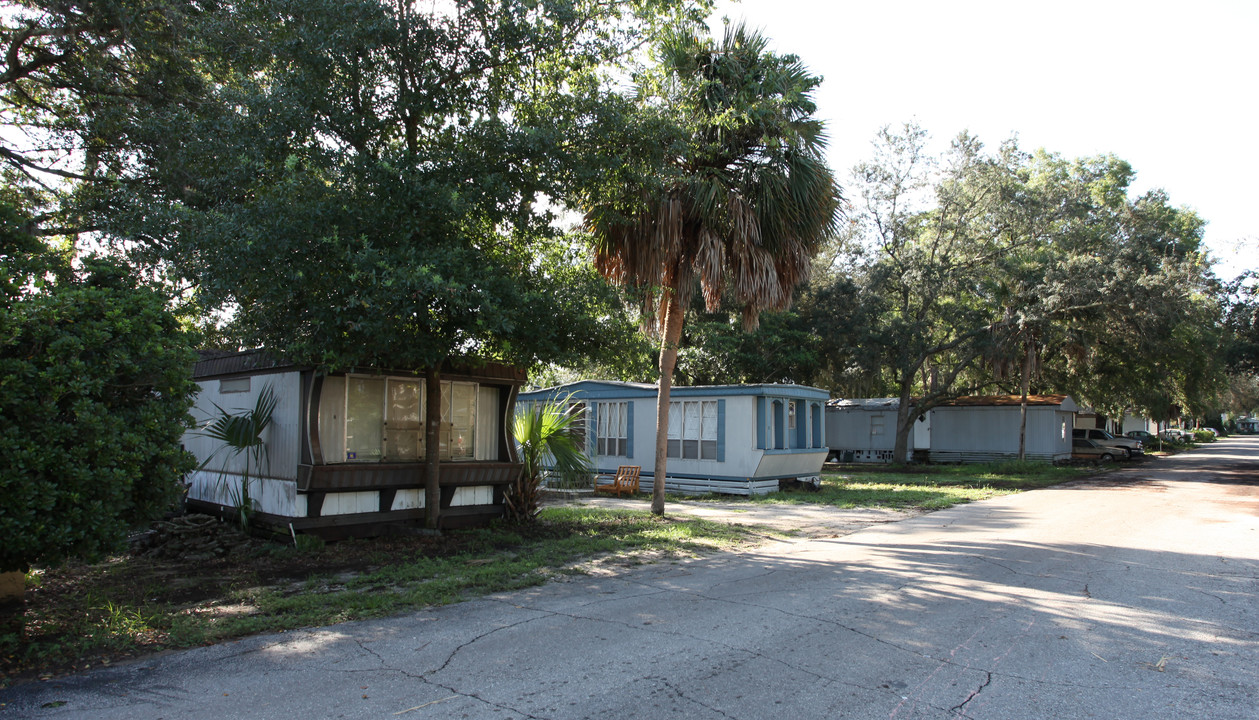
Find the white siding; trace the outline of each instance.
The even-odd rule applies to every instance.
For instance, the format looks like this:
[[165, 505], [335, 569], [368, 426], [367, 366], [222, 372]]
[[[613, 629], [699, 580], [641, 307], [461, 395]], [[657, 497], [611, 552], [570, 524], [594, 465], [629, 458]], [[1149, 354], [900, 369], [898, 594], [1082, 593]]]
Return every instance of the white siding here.
[[[269, 478], [254, 478], [249, 482], [249, 495], [255, 502], [257, 511], [287, 517], [297, 517], [305, 514], [304, 502], [299, 509], [296, 482]], [[242, 475], [225, 474], [209, 469], [192, 472], [189, 476], [189, 498], [228, 507], [236, 507], [240, 501]]]
[[915, 422], [913, 432], [913, 448], [916, 450], [929, 450], [930, 446], [931, 432], [931, 414], [927, 413], [925, 416]]
[[329, 493], [325, 496], [320, 512], [322, 516], [379, 512], [379, 493], [375, 491], [361, 491], [359, 492], [351, 492]]
[[780, 453], [764, 454], [760, 460], [759, 465], [751, 477], [812, 476], [820, 472], [827, 455], [827, 449], [821, 449], [816, 451], [803, 451], [788, 453]]
[[419, 509], [426, 507], [425, 489], [401, 489], [396, 492], [391, 510]]
[[472, 487], [460, 487], [456, 489], [451, 502], [451, 507], [481, 505], [489, 505], [493, 503], [493, 486], [474, 486]]
[[288, 372], [252, 376], [248, 392], [219, 393], [220, 379], [199, 380], [201, 389], [191, 412], [197, 427], [185, 433], [183, 440], [185, 447], [196, 456], [199, 463], [209, 462], [204, 469], [216, 472], [239, 474], [245, 470], [245, 454], [233, 455], [226, 451], [219, 451], [221, 444], [202, 435], [202, 428], [219, 414], [216, 405], [230, 412], [248, 411], [254, 407], [258, 396], [264, 387], [270, 386], [278, 400], [271, 425], [264, 433], [266, 461], [261, 469], [250, 467], [250, 474], [287, 480], [295, 480], [300, 455], [299, 418], [301, 391], [300, 373]]
[[1122, 424], [1122, 434], [1134, 431], [1145, 431], [1153, 434], [1157, 434], [1157, 423], [1146, 418], [1135, 416], [1130, 417], [1125, 417]]

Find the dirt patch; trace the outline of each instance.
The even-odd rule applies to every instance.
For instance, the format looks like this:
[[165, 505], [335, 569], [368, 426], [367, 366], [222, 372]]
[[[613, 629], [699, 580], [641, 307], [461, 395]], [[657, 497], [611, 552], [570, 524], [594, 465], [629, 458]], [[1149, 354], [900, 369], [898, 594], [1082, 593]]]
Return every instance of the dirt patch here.
[[[526, 540], [571, 532], [563, 523], [514, 528], [511, 534], [490, 535], [476, 532], [451, 532], [440, 535], [404, 535], [338, 542], [300, 552], [291, 543], [244, 536], [230, 542], [231, 551], [219, 556], [162, 557], [151, 542], [137, 542], [133, 551], [98, 563], [72, 562], [37, 574], [34, 585], [26, 590], [24, 601], [6, 605], [0, 615], [0, 685], [106, 664], [167, 648], [187, 645], [171, 636], [169, 629], [155, 625], [152, 632], [135, 631], [147, 614], [176, 616], [182, 614], [216, 618], [242, 614], [250, 609], [231, 598], [259, 590], [290, 596], [322, 583], [335, 583], [388, 566], [423, 558], [451, 557], [462, 553], [507, 550]], [[96, 643], [90, 655], [79, 654], [71, 663], [64, 658], [75, 656], [85, 634], [98, 633], [102, 627], [115, 628], [129, 639], [112, 647]], [[229, 527], [219, 528], [206, 524], [206, 535], [239, 535]], [[46, 649], [39, 657], [28, 654], [31, 645]]]

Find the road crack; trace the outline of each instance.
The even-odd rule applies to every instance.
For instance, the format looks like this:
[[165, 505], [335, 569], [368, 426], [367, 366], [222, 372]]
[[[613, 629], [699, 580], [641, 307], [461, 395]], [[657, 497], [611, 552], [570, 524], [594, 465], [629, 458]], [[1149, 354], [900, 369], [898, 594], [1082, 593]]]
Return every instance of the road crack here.
[[985, 681], [974, 690], [960, 703], [949, 710], [950, 712], [963, 716], [962, 708], [976, 697], [987, 687], [992, 683], [994, 677], [992, 672], [987, 672]]

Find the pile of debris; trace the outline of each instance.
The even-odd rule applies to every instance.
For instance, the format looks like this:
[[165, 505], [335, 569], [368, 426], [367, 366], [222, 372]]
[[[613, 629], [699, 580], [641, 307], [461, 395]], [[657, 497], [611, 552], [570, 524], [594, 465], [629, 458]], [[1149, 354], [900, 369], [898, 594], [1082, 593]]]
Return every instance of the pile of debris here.
[[150, 530], [131, 540], [134, 554], [157, 558], [189, 560], [196, 561], [225, 557], [248, 546], [250, 538], [236, 526], [228, 524], [213, 516], [201, 514], [189, 514], [156, 522]]

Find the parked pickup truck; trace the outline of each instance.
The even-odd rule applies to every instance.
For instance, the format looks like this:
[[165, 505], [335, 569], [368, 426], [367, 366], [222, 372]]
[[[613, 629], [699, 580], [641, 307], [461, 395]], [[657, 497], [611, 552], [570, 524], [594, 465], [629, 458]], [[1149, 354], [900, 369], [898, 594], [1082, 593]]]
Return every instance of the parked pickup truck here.
[[1116, 448], [1121, 455], [1125, 458], [1144, 454], [1144, 448], [1141, 441], [1126, 437], [1117, 437], [1103, 430], [1098, 429], [1076, 428], [1073, 432], [1073, 438], [1079, 438], [1092, 440], [1100, 445]]

